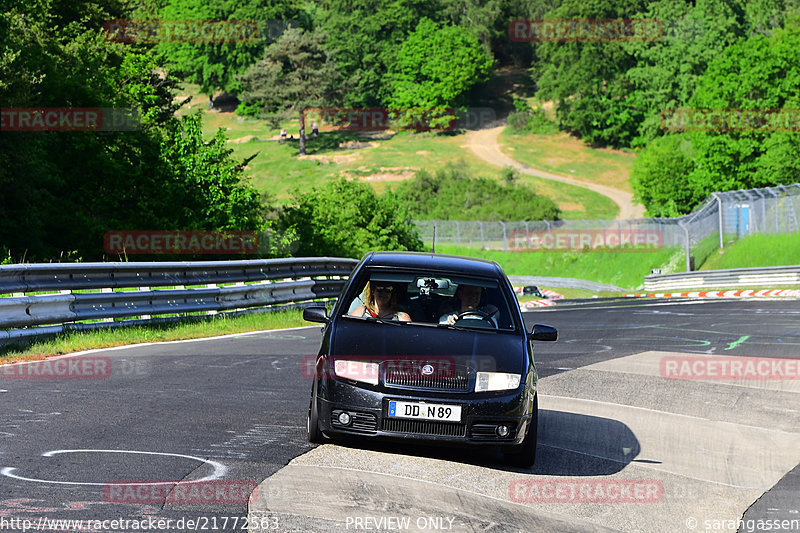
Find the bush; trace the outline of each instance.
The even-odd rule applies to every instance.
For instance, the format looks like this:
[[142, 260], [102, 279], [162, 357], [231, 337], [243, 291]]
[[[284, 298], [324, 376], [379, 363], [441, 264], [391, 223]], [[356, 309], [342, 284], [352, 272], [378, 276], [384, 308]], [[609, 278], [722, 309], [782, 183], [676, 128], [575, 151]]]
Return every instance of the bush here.
[[652, 140], [635, 161], [631, 174], [631, 181], [636, 197], [645, 207], [649, 216], [662, 217], [670, 217], [679, 216], [690, 212], [696, 203], [694, 192], [689, 176], [695, 167], [694, 157], [691, 144], [683, 135], [669, 135]]
[[263, 112], [263, 104], [259, 102], [240, 102], [235, 111], [235, 114], [241, 116], [254, 118], [258, 119]]
[[392, 194], [378, 196], [368, 184], [342, 179], [333, 181], [304, 193], [295, 192], [294, 203], [279, 214], [277, 224], [280, 231], [295, 234], [299, 242], [295, 256], [326, 256], [359, 258], [370, 250], [394, 250], [423, 251], [423, 244], [419, 238], [416, 229], [403, 208]]
[[508, 123], [514, 133], [554, 134], [558, 132], [558, 127], [555, 122], [549, 119], [541, 108], [531, 108], [526, 101], [515, 99], [514, 104], [516, 111], [511, 113], [508, 118]]
[[424, 170], [418, 172], [413, 179], [401, 183], [395, 191], [400, 202], [417, 219], [462, 220], [557, 220], [560, 215], [560, 210], [551, 199], [538, 195], [528, 187], [516, 184], [517, 176], [511, 169], [505, 169], [500, 173], [505, 186], [497, 180], [483, 177], [472, 177], [464, 161], [456, 164], [450, 164], [439, 170], [433, 175]]

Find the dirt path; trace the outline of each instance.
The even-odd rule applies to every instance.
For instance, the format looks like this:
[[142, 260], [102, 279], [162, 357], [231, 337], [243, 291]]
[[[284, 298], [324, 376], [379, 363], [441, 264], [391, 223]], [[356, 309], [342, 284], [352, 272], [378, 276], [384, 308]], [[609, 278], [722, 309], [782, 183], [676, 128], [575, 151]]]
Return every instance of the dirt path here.
[[500, 167], [511, 166], [523, 173], [588, 189], [612, 199], [620, 207], [619, 219], [631, 219], [643, 217], [644, 213], [644, 207], [640, 205], [633, 205], [632, 194], [618, 189], [553, 174], [540, 170], [531, 168], [514, 160], [502, 152], [497, 140], [505, 125], [492, 128], [473, 131], [468, 132], [465, 136], [465, 145], [477, 156], [490, 164]]

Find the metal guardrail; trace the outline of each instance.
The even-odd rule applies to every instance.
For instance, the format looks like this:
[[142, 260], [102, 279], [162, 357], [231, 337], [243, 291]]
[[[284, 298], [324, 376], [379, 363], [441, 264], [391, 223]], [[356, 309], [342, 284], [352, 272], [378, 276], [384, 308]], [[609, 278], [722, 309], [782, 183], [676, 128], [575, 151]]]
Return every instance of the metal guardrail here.
[[800, 285], [800, 265], [775, 267], [730, 269], [726, 270], [702, 271], [645, 276], [644, 281], [644, 290], [655, 291], [696, 288], [701, 289], [747, 287], [757, 287], [764, 286], [781, 287], [795, 285]]
[[[0, 343], [41, 335], [50, 335], [68, 330], [81, 330], [162, 321], [152, 315], [180, 315], [190, 313], [216, 314], [222, 312], [313, 301], [337, 296], [358, 260], [335, 258], [293, 258], [268, 260], [175, 262], [25, 264], [0, 266], [0, 295], [10, 295], [0, 298]], [[100, 322], [79, 322], [88, 320], [104, 320]]]

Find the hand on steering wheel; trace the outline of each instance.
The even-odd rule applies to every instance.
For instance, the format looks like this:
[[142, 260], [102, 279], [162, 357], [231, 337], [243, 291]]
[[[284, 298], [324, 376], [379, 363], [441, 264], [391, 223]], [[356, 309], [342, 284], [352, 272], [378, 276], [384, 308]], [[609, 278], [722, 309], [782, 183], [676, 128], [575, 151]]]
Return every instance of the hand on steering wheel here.
[[490, 314], [483, 311], [477, 310], [471, 310], [460, 313], [456, 315], [454, 322], [457, 322], [462, 319], [466, 318], [470, 316], [477, 316], [480, 320], [488, 322], [493, 326], [491, 327], [497, 327], [491, 316], [495, 313]]

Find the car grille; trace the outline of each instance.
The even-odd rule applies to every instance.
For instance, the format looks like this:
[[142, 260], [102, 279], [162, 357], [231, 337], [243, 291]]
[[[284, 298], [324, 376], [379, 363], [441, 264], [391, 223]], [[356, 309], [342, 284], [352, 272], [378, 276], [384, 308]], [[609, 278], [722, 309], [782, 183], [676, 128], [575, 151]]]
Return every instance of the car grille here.
[[382, 422], [382, 430], [390, 432], [407, 433], [427, 435], [461, 437], [465, 436], [465, 424], [459, 424], [425, 421], [396, 419], [384, 418]]
[[392, 386], [446, 390], [466, 391], [469, 384], [469, 368], [453, 365], [449, 366], [440, 362], [430, 362], [435, 371], [430, 375], [424, 375], [421, 371], [426, 362], [409, 361], [404, 364], [397, 364], [393, 363], [385, 365], [384, 384]]

